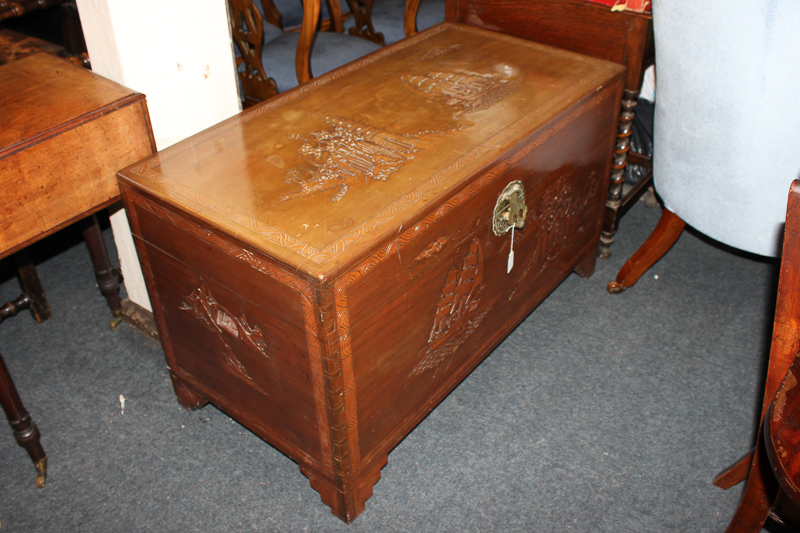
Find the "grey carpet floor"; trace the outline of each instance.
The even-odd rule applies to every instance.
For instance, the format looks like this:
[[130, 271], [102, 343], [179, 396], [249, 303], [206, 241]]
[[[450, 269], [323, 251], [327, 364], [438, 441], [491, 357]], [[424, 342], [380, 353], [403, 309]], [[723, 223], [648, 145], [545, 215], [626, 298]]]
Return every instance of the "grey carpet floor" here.
[[[53, 319], [38, 325], [27, 313], [1, 324], [0, 348], [27, 406], [41, 430], [51, 466], [46, 488], [35, 489], [33, 467], [8, 430], [0, 432], [0, 531], [289, 531], [414, 532], [463, 531], [600, 532], [723, 531], [741, 496], [741, 486], [724, 492], [711, 485], [714, 475], [752, 445], [771, 325], [777, 270], [773, 263], [723, 249], [689, 231], [635, 288], [613, 297], [604, 290], [607, 282], [656, 225], [660, 209], [646, 209], [641, 202], [623, 219], [611, 260], [598, 261], [596, 273], [588, 280], [572, 275], [429, 416], [392, 453], [364, 513], [349, 527], [330, 514], [294, 463], [214, 407], [188, 412], [176, 404], [160, 346], [125, 325], [115, 332], [108, 330], [108, 311], [96, 289], [85, 244], [60, 234], [36, 248], [43, 254], [38, 270], [53, 309]], [[6, 274], [0, 288], [0, 299], [12, 299], [19, 291], [15, 279]], [[104, 233], [114, 255], [110, 230]], [[123, 414], [118, 396], [127, 398]]]

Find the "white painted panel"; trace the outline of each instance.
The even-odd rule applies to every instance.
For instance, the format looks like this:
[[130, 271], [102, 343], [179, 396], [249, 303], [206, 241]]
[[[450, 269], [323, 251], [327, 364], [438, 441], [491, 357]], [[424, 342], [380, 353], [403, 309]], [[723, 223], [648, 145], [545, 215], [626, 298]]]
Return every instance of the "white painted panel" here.
[[[239, 112], [240, 108], [226, 0], [76, 0], [93, 71], [146, 95], [152, 126], [159, 150], [207, 128]], [[151, 309], [124, 211], [111, 216], [111, 220], [129, 299], [143, 307]]]

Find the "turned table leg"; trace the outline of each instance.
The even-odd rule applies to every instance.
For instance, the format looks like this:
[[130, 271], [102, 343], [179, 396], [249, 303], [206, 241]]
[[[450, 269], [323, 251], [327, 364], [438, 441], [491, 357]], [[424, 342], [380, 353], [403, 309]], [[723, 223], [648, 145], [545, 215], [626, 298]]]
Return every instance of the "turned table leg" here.
[[117, 329], [122, 320], [122, 307], [119, 293], [122, 276], [119, 270], [112, 267], [97, 219], [95, 215], [91, 215], [87, 220], [88, 225], [84, 228], [83, 233], [94, 266], [96, 279], [101, 292], [106, 299], [114, 317], [110, 324], [112, 330]]
[[52, 316], [42, 285], [36, 272], [35, 267], [26, 249], [15, 253], [13, 258], [17, 268], [17, 273], [18, 279], [24, 294], [28, 296], [31, 301], [26, 307], [30, 309], [35, 320], [40, 323], [48, 319]]
[[634, 110], [638, 102], [639, 91], [624, 90], [621, 102], [621, 112], [619, 120], [617, 138], [603, 223], [598, 254], [601, 259], [608, 259], [611, 255], [611, 246], [614, 241], [619, 223], [619, 212], [622, 205], [622, 198], [623, 186], [632, 130], [632, 124], [635, 114]]
[[[18, 444], [26, 449], [37, 471], [36, 485], [41, 488], [45, 486], [47, 469], [47, 457], [41, 445], [39, 431], [22, 402], [0, 353], [0, 404], [5, 412]], [[0, 310], [0, 322], [31, 306], [32, 299], [24, 293], [14, 301], [6, 303]]]

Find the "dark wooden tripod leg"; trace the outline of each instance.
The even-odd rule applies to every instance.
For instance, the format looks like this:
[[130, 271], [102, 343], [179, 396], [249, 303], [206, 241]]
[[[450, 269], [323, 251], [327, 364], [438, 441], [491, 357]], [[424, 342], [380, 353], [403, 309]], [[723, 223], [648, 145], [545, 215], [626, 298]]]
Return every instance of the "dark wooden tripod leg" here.
[[[5, 412], [18, 444], [26, 449], [37, 471], [36, 483], [39, 488], [44, 487], [46, 481], [47, 465], [47, 458], [40, 442], [40, 433], [23, 404], [0, 353], [0, 404]], [[28, 295], [24, 294], [13, 301], [6, 303], [0, 310], [0, 322], [9, 317], [14, 316], [31, 305], [32, 301]]]
[[40, 281], [36, 272], [35, 267], [27, 251], [24, 249], [14, 254], [14, 260], [16, 264], [18, 277], [22, 290], [31, 299], [29, 307], [34, 318], [39, 323], [43, 322], [51, 317], [51, 312]]
[[616, 280], [609, 283], [607, 287], [608, 293], [617, 294], [634, 285], [642, 275], [660, 259], [673, 245], [677, 240], [685, 227], [685, 222], [675, 214], [665, 208], [655, 229], [645, 242], [623, 266], [617, 276]]
[[114, 319], [110, 324], [111, 329], [117, 329], [122, 320], [122, 308], [121, 299], [119, 294], [122, 277], [120, 271], [112, 267], [97, 219], [94, 214], [86, 219], [86, 226], [82, 232], [87, 245], [94, 266], [96, 279], [102, 294], [106, 298], [108, 306], [114, 315]]

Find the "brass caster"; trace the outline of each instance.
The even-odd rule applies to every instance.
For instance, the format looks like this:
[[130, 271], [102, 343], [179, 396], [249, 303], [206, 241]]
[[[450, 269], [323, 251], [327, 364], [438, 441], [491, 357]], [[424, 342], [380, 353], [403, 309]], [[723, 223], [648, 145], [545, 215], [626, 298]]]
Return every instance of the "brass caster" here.
[[625, 291], [627, 289], [626, 288], [622, 286], [616, 281], [611, 281], [607, 286], [607, 291], [611, 294], [619, 294]]
[[46, 458], [34, 464], [37, 471], [36, 482], [36, 486], [39, 488], [44, 488], [46, 482], [47, 470], [47, 458]]
[[120, 310], [121, 311], [116, 311], [113, 313], [115, 318], [111, 321], [109, 325], [110, 329], [114, 331], [118, 329], [120, 325], [123, 320], [122, 311]]

